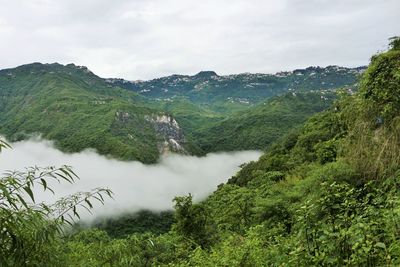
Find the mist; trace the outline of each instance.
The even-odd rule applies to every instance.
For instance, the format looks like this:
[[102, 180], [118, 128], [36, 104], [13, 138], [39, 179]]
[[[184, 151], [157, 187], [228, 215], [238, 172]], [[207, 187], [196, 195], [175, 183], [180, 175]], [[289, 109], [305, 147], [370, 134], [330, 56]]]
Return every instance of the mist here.
[[156, 211], [167, 210], [173, 207], [173, 197], [191, 193], [196, 201], [202, 200], [215, 190], [218, 185], [225, 182], [240, 169], [241, 164], [257, 159], [262, 153], [255, 151], [246, 151], [227, 153], [212, 153], [202, 157], [178, 155], [169, 155], [161, 158], [158, 164], [146, 165], [136, 161], [124, 162], [98, 155], [94, 150], [86, 150], [79, 153], [67, 154], [57, 150], [52, 142], [38, 139], [11, 143], [12, 149], [4, 149], [0, 154], [0, 172], [17, 170], [22, 172], [26, 167], [33, 166], [41, 167], [69, 165], [80, 178], [75, 184], [61, 183], [50, 183], [55, 192], [55, 195], [38, 187], [35, 191], [38, 200], [52, 203], [59, 198], [80, 191], [88, 191], [97, 187], [110, 188], [114, 194], [114, 199], [106, 199], [105, 206], [95, 205], [92, 215], [82, 212], [82, 218], [87, 219], [108, 216], [115, 216], [127, 212], [133, 212], [145, 209]]

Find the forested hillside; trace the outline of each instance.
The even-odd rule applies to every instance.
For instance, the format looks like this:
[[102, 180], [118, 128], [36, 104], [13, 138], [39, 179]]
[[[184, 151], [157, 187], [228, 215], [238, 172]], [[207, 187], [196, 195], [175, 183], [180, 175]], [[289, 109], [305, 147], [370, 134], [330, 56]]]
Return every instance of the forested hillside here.
[[234, 115], [205, 127], [194, 132], [193, 139], [203, 151], [207, 152], [212, 151], [229, 151], [251, 149], [264, 149], [285, 134], [291, 129], [301, 124], [313, 114], [321, 111], [329, 107], [337, 96], [334, 92], [324, 91], [319, 92], [297, 93], [290, 93], [280, 96], [271, 98], [265, 102], [244, 111], [238, 112]]
[[1, 133], [12, 140], [25, 139], [35, 135], [40, 135], [44, 138], [56, 141], [56, 145], [64, 151], [75, 152], [88, 148], [95, 148], [100, 154], [113, 156], [121, 159], [138, 160], [147, 163], [155, 162], [163, 148], [164, 143], [175, 137], [182, 147], [177, 147], [176, 150], [184, 150], [185, 142], [179, 127], [172, 118], [159, 111], [144, 107], [137, 94], [118, 88], [109, 86], [101, 79], [85, 68], [73, 65], [45, 64], [36, 63], [0, 72], [0, 117]]
[[[191, 195], [175, 198], [175, 214], [176, 222], [169, 233], [158, 236], [149, 234], [137, 234], [122, 240], [111, 240], [102, 231], [91, 230], [74, 235], [68, 242], [72, 263], [81, 264], [81, 260], [72, 253], [78, 249], [86, 251], [87, 258], [97, 255], [111, 253], [105, 258], [93, 258], [93, 264], [108, 260], [111, 266], [121, 264], [125, 261], [139, 266], [154, 265], [190, 266], [393, 266], [400, 264], [400, 216], [399, 201], [400, 197], [398, 173], [400, 161], [399, 130], [400, 108], [398, 98], [400, 90], [400, 54], [399, 39], [393, 39], [389, 51], [373, 56], [370, 65], [361, 81], [359, 93], [352, 95], [343, 92], [342, 96], [330, 109], [311, 118], [302, 126], [284, 137], [272, 147], [257, 161], [247, 165], [225, 185], [221, 185], [208, 199], [200, 203], [192, 203]], [[100, 236], [103, 243], [92, 240], [93, 236]]]
[[[4, 263], [11, 266], [16, 262], [24, 262], [31, 266], [95, 266], [398, 266], [400, 262], [400, 186], [399, 182], [400, 148], [400, 38], [392, 38], [389, 50], [373, 56], [370, 64], [361, 80], [358, 92], [352, 95], [344, 90], [331, 108], [314, 116], [279, 140], [257, 161], [247, 164], [225, 184], [220, 185], [213, 194], [200, 203], [193, 203], [192, 196], [176, 196], [175, 201], [174, 223], [170, 231], [160, 235], [152, 233], [136, 233], [123, 238], [110, 237], [105, 231], [94, 229], [59, 236], [50, 229], [37, 227], [21, 228], [11, 223], [18, 242], [11, 236], [1, 240], [3, 250], [1, 254]], [[20, 253], [37, 238], [41, 242], [43, 232], [50, 241], [36, 243], [34, 254]], [[1, 198], [6, 202], [18, 202], [20, 198], [8, 199], [6, 189], [2, 189]], [[50, 259], [41, 265], [37, 263], [40, 258]], [[7, 222], [2, 208], [1, 221]]]
[[183, 97], [193, 102], [200, 104], [204, 104], [220, 102], [227, 102], [241, 104], [247, 104], [261, 103], [263, 99], [291, 91], [304, 90], [328, 90], [335, 89], [339, 87], [352, 86], [357, 82], [358, 75], [364, 71], [366, 67], [348, 68], [336, 66], [329, 66], [324, 68], [320, 67], [309, 67], [305, 69], [297, 69], [293, 71], [287, 71], [279, 72], [275, 74], [249, 73], [221, 76], [212, 71], [203, 71], [193, 76], [185, 75], [174, 75], [146, 81], [128, 81], [121, 79], [107, 79], [108, 83], [132, 90], [142, 95], [153, 99], [174, 101], [176, 98]]
[[[176, 81], [174, 76], [143, 82], [131, 83], [123, 80], [103, 79], [97, 76], [84, 67], [72, 65], [34, 63], [0, 71], [0, 133], [12, 141], [38, 136], [55, 141], [56, 146], [66, 152], [78, 152], [88, 148], [96, 149], [98, 153], [124, 160], [138, 160], [145, 163], [155, 163], [160, 155], [171, 151], [179, 153], [201, 155], [213, 151], [256, 149], [263, 149], [289, 128], [304, 121], [310, 115], [327, 107], [329, 100], [324, 98], [325, 88], [336, 89], [343, 86], [353, 87], [362, 68], [350, 69], [337, 67], [319, 68], [309, 68], [279, 75], [249, 74], [229, 76], [217, 76], [212, 73], [204, 72], [194, 76], [183, 76]], [[292, 98], [285, 96], [266, 102], [269, 97], [278, 95], [289, 91], [294, 95], [314, 91], [305, 97]], [[211, 84], [210, 88], [200, 88], [203, 84]], [[222, 126], [225, 134], [220, 136]], [[130, 86], [139, 86], [138, 90]], [[238, 137], [237, 130], [242, 131]], [[153, 94], [148, 95], [149, 89]], [[244, 98], [245, 94], [251, 98]]]

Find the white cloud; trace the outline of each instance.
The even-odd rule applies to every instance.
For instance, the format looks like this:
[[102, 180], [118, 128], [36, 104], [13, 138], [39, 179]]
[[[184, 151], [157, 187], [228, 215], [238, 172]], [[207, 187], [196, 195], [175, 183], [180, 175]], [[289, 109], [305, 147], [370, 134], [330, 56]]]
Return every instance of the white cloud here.
[[129, 79], [146, 79], [174, 73], [193, 74], [201, 70], [214, 70], [221, 74], [245, 72], [271, 72], [315, 65], [337, 64], [347, 66], [365, 65], [373, 53], [386, 47], [387, 38], [399, 33], [400, 15], [400, 2], [396, 0], [377, 1], [373, 0], [340, 0], [336, 1], [316, 0], [206, 0], [202, 1], [186, 0], [114, 0], [26, 0], [14, 1], [0, 0], [0, 55], [2, 59], [0, 68], [10, 67], [35, 61], [46, 62], [74, 63], [87, 66], [102, 77], [123, 77]]
[[258, 158], [262, 153], [254, 151], [247, 151], [232, 153], [222, 153], [210, 154], [204, 157], [173, 155], [163, 158], [158, 164], [146, 165], [139, 162], [122, 162], [101, 156], [92, 151], [85, 151], [81, 153], [65, 154], [54, 148], [52, 142], [40, 140], [30, 140], [12, 144], [13, 148], [4, 150], [0, 154], [0, 174], [9, 169], [23, 171], [26, 166], [37, 166], [41, 167], [52, 166], [70, 165], [80, 178], [74, 185], [66, 184], [50, 183], [57, 195], [43, 193], [41, 188], [37, 188], [38, 198], [41, 201], [53, 202], [60, 197], [79, 191], [88, 191], [93, 188], [99, 187], [110, 188], [114, 193], [114, 200], [107, 200], [105, 206], [97, 205], [93, 216], [87, 213], [83, 213], [84, 218], [92, 218], [105, 215], [114, 215], [128, 211], [133, 212], [142, 209], [163, 210], [172, 208], [172, 199], [176, 196], [192, 193], [197, 200], [204, 198], [216, 189], [219, 184], [225, 182], [238, 171], [241, 164]]

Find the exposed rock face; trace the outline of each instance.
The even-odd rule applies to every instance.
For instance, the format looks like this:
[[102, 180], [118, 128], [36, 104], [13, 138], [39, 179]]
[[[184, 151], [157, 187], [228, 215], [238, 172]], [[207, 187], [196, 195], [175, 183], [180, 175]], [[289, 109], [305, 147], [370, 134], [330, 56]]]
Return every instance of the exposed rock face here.
[[116, 117], [119, 118], [117, 119], [123, 122], [127, 122], [129, 120], [130, 116], [130, 114], [128, 112], [118, 111], [116, 113]]
[[166, 115], [153, 115], [151, 116], [145, 116], [146, 120], [152, 123], [157, 134], [161, 141], [158, 143], [158, 148], [161, 154], [165, 154], [170, 152], [187, 153], [184, 147], [185, 142], [185, 138], [182, 131], [177, 122], [172, 116]]

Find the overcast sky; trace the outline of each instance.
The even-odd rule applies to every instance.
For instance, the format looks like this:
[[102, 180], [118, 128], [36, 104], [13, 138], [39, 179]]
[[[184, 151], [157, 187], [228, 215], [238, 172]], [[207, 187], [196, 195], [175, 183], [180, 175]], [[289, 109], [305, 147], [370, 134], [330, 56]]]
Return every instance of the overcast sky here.
[[323, 66], [329, 65], [356, 66], [367, 64], [371, 55], [386, 48], [388, 38], [400, 34], [400, 0], [187, 0], [0, 0], [0, 69], [38, 61], [45, 63], [57, 62], [84, 65], [102, 77], [120, 77], [133, 80], [154, 78], [175, 73], [194, 74], [201, 70], [213, 70], [220, 74], [251, 72], [268, 73], [316, 65]]

